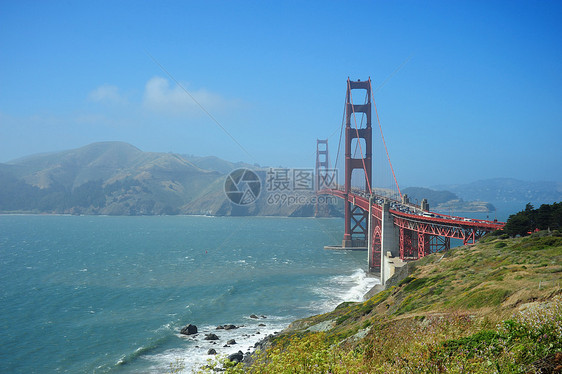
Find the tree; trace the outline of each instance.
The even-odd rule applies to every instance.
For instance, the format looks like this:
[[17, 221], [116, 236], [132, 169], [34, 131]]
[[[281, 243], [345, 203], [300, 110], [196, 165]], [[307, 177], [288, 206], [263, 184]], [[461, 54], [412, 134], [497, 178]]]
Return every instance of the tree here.
[[504, 228], [504, 230], [508, 235], [513, 236], [520, 235], [522, 236], [527, 235], [528, 232], [531, 231], [531, 221], [525, 212], [521, 212], [510, 216]]
[[544, 204], [538, 209], [534, 209], [533, 205], [528, 203], [523, 211], [510, 216], [504, 228], [504, 231], [511, 236], [519, 235], [523, 236], [537, 229], [544, 230], [548, 229], [555, 230], [562, 228], [562, 203]]

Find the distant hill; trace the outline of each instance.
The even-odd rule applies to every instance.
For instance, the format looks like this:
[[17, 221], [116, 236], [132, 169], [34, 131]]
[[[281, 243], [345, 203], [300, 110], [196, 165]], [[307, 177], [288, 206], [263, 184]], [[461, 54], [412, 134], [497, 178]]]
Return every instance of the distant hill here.
[[212, 171], [216, 171], [222, 174], [227, 174], [236, 169], [243, 168], [247, 168], [251, 169], [260, 168], [260, 165], [256, 164], [252, 165], [242, 162], [237, 162], [235, 163], [224, 160], [214, 156], [208, 156], [202, 157], [190, 155], [182, 155], [187, 161], [200, 168], [206, 170]]
[[417, 187], [409, 187], [402, 190], [402, 193], [406, 194], [410, 197], [410, 202], [416, 203], [416, 202], [420, 203], [422, 199], [426, 198], [430, 206], [430, 210], [435, 211], [475, 212], [488, 212], [495, 211], [495, 208], [493, 204], [483, 201], [465, 201], [457, 196], [457, 194], [446, 190], [435, 190], [427, 188]]
[[35, 155], [13, 161], [0, 167], [0, 178], [3, 182], [0, 188], [0, 211], [25, 211], [54, 213], [130, 215], [139, 214], [176, 214], [181, 212], [181, 207], [198, 196], [203, 188], [214, 181], [221, 175], [217, 172], [205, 170], [197, 167], [176, 154], [143, 152], [130, 144], [119, 142], [102, 142], [71, 150], [48, 154]]
[[[265, 192], [253, 205], [241, 206], [230, 203], [224, 192], [225, 175], [234, 169], [251, 166], [241, 163], [233, 163], [214, 157], [199, 157], [165, 153], [144, 152], [129, 144], [121, 142], [100, 142], [76, 149], [59, 152], [29, 156], [0, 165], [0, 213], [23, 212], [42, 213], [133, 215], [172, 214], [249, 215], [310, 216], [315, 214], [315, 206], [311, 204], [269, 204]], [[331, 207], [326, 207], [321, 213], [327, 215], [331, 214]]]
[[449, 191], [440, 191], [427, 188], [419, 187], [410, 187], [404, 188], [401, 192], [408, 195], [411, 201], [413, 200], [417, 200], [420, 202], [423, 198], [427, 199], [431, 207], [453, 200], [459, 199], [457, 195]]
[[[161, 214], [254, 215], [311, 216], [316, 214], [341, 216], [341, 202], [322, 207], [318, 210], [313, 201], [315, 196], [311, 193], [302, 193], [304, 203], [292, 204], [272, 203], [266, 190], [254, 204], [241, 206], [230, 203], [224, 192], [224, 183], [227, 174], [236, 169], [247, 168], [256, 171], [264, 184], [267, 169], [241, 162], [231, 162], [211, 156], [203, 157], [170, 153], [145, 152], [129, 144], [121, 142], [101, 142], [70, 150], [29, 156], [6, 163], [0, 163], [0, 213], [28, 212], [35, 213], [104, 214], [120, 215]], [[494, 204], [509, 202], [531, 203], [538, 207], [542, 203], [562, 202], [562, 184], [554, 182], [527, 182], [505, 178], [497, 178], [460, 185], [446, 185], [436, 186], [432, 189], [415, 187], [406, 188], [402, 192], [408, 194], [411, 202], [420, 202], [424, 198], [428, 199], [431, 210], [463, 212], [486, 212], [495, 210]]]
[[535, 204], [542, 203], [550, 203], [562, 201], [562, 183], [544, 181], [542, 182], [531, 182], [508, 178], [497, 178], [493, 179], [481, 180], [472, 183], [457, 185], [444, 185], [434, 186], [435, 189], [445, 189], [453, 192], [465, 200], [478, 200], [494, 202], [520, 202], [522, 203], [531, 202]]

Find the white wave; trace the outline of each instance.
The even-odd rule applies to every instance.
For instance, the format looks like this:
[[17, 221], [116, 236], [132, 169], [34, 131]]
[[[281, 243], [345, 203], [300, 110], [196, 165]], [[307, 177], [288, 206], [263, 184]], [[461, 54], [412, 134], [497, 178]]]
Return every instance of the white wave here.
[[[172, 364], [176, 368], [184, 367], [181, 373], [191, 373], [208, 364], [208, 360], [214, 360], [216, 356], [207, 354], [210, 348], [215, 349], [218, 355], [228, 355], [241, 351], [245, 353], [253, 352], [255, 344], [267, 336], [280, 331], [287, 326], [290, 321], [286, 317], [266, 316], [268, 318], [250, 319], [242, 325], [235, 329], [230, 330], [218, 329], [214, 326], [209, 325], [201, 327], [196, 335], [187, 336], [179, 334], [175, 334], [185, 342], [184, 347], [171, 349], [165, 351], [160, 353], [143, 356], [144, 359], [151, 361], [154, 365], [149, 370], [149, 372], [159, 373], [169, 371]], [[216, 334], [220, 339], [215, 341], [204, 340], [205, 335], [211, 333]], [[228, 340], [235, 339], [236, 344], [226, 346]], [[266, 326], [260, 326], [261, 323]]]
[[170, 322], [161, 326], [155, 330], [154, 331], [154, 332], [171, 331], [174, 327], [172, 323]]
[[320, 312], [326, 312], [343, 302], [359, 302], [364, 301], [364, 296], [371, 288], [380, 283], [379, 279], [371, 276], [362, 269], [357, 269], [350, 275], [342, 275], [333, 277], [325, 284], [314, 288], [313, 291], [322, 297], [321, 301], [311, 306], [316, 310]]
[[364, 301], [364, 296], [371, 288], [380, 283], [379, 279], [371, 276], [366, 272], [362, 269], [358, 269], [349, 277], [353, 285], [348, 291], [343, 293], [342, 301]]

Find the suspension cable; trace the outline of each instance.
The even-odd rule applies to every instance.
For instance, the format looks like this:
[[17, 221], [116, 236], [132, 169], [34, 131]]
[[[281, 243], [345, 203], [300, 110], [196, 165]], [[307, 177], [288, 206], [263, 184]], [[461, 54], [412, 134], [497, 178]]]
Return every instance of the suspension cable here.
[[340, 134], [338, 144], [338, 148], [336, 154], [336, 159], [334, 167], [334, 170], [337, 169], [337, 164], [339, 159], [339, 155], [342, 137], [344, 125], [345, 123], [345, 111], [346, 103], [346, 99], [344, 96], [344, 107], [341, 125], [340, 128]]
[[[401, 199], [403, 198], [398, 184], [392, 164], [389, 155], [384, 136], [382, 131], [382, 127], [380, 121], [377, 109], [375, 100], [374, 99], [374, 95], [372, 89], [372, 85], [371, 87], [370, 86], [371, 90], [372, 99], [375, 110], [376, 115], [383, 143], [386, 153], [387, 157], [392, 173], [395, 183], [399, 193]], [[371, 86], [371, 82], [369, 79], [369, 83]]]

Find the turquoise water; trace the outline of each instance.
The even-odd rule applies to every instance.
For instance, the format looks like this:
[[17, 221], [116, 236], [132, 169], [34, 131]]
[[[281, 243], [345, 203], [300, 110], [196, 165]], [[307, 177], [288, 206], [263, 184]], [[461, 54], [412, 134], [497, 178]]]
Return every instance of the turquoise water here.
[[[325, 251], [322, 246], [340, 242], [343, 230], [343, 219], [158, 216], [154, 217], [56, 216], [0, 216], [0, 373], [132, 373], [169, 373], [169, 364], [179, 359], [186, 365], [186, 373], [206, 362], [208, 348], [215, 348], [219, 353], [246, 352], [258, 339], [285, 327], [294, 319], [326, 311], [343, 301], [358, 300], [377, 280], [365, 277], [366, 252]], [[202, 339], [202, 333], [195, 338], [180, 336], [179, 329], [189, 323], [196, 324], [201, 332], [214, 332], [222, 339], [215, 345]], [[223, 324], [243, 325], [240, 329], [225, 331], [214, 329]], [[223, 348], [227, 339], [235, 339], [237, 344]], [[260, 316], [259, 320], [250, 318], [251, 313]]]

